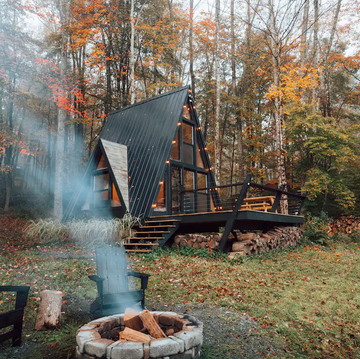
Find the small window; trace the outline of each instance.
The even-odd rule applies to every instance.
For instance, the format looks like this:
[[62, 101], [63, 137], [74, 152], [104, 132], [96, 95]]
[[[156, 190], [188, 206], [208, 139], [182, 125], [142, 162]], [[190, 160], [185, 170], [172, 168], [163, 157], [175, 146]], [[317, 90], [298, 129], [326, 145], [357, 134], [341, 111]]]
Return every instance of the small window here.
[[97, 170], [106, 169], [107, 167], [106, 161], [104, 156], [102, 154], [98, 164], [97, 169]]
[[180, 154], [179, 137], [179, 132], [178, 130], [175, 140], [173, 141], [173, 145], [171, 154], [170, 158], [174, 160], [180, 160]]
[[193, 165], [193, 145], [188, 145], [190, 144], [183, 143], [183, 162]]
[[121, 207], [121, 203], [117, 192], [115, 186], [113, 182], [112, 186], [112, 190], [111, 205], [113, 207]]
[[187, 105], [184, 109], [183, 113], [183, 117], [189, 120], [191, 120], [191, 118], [190, 111], [188, 106]]
[[164, 180], [160, 182], [160, 188], [159, 193], [157, 198], [156, 207], [156, 211], [166, 211], [166, 197], [165, 199], [166, 189], [165, 182]]
[[183, 129], [183, 142], [190, 144], [193, 144], [193, 126], [188, 124], [184, 122], [182, 127]]
[[97, 191], [108, 190], [109, 186], [109, 174], [107, 173], [99, 173], [94, 176], [94, 191]]

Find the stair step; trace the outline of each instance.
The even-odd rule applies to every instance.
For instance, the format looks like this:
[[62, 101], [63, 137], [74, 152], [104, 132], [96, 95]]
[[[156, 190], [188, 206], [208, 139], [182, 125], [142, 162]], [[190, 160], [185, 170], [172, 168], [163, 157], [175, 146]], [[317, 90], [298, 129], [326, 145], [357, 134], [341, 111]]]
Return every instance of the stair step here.
[[125, 243], [122, 245], [127, 246], [138, 246], [136, 245], [143, 246], [157, 246], [160, 244], [156, 243]]
[[170, 233], [170, 231], [155, 231], [145, 232], [139, 231], [141, 232], [136, 232], [136, 235], [141, 234], [148, 234], [163, 233]]
[[145, 223], [157, 223], [162, 222], [160, 223], [167, 222], [179, 222], [180, 220], [175, 219], [173, 220], [157, 220], [145, 221]]
[[153, 252], [153, 250], [151, 249], [143, 249], [139, 250], [135, 249], [126, 249], [125, 252], [134, 252], [143, 253], [147, 252], [145, 253]]
[[153, 228], [161, 228], [165, 227], [170, 228], [174, 228], [177, 226], [173, 225], [155, 225], [157, 226], [152, 225], [150, 226], [142, 226], [138, 227], [141, 229], [146, 228], [146, 229]]
[[129, 240], [133, 240], [134, 239], [139, 240], [144, 239], [148, 240], [149, 239], [158, 239], [162, 240], [160, 239], [166, 239], [163, 237], [133, 237], [129, 238]]

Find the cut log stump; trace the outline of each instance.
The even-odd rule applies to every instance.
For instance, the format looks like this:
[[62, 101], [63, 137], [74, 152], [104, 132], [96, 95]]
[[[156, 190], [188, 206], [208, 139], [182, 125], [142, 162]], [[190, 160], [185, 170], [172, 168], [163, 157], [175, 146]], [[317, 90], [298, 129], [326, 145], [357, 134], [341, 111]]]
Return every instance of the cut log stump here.
[[62, 301], [62, 292], [58, 291], [47, 290], [40, 292], [40, 301], [35, 327], [36, 330], [41, 330], [55, 328], [60, 321]]

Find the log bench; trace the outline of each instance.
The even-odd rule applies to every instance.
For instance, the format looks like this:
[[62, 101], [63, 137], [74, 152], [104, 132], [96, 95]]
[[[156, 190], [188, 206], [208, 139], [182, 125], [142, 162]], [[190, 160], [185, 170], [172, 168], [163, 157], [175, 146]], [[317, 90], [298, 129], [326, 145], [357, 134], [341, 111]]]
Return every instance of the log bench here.
[[0, 334], [0, 343], [1, 343], [7, 340], [12, 339], [12, 346], [21, 346], [22, 330], [24, 314], [24, 309], [27, 303], [28, 294], [30, 287], [26, 286], [0, 286], [0, 292], [15, 292], [18, 294], [16, 296], [15, 309], [4, 313], [0, 313], [0, 330], [8, 327], [13, 326], [13, 329], [2, 334]]

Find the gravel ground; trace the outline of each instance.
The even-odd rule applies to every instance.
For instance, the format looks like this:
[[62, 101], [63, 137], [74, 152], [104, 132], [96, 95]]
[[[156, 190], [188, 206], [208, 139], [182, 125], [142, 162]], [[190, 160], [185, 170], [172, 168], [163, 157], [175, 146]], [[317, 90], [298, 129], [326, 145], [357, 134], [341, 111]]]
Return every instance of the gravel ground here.
[[164, 306], [157, 302], [146, 301], [148, 310], [168, 311], [172, 311], [191, 314], [204, 323], [204, 341], [202, 358], [225, 359], [239, 359], [285, 357], [284, 352], [273, 343], [272, 340], [259, 333], [260, 329], [257, 322], [244, 313], [230, 311], [226, 308], [215, 306], [210, 306], [200, 303], [191, 306], [187, 304], [173, 305]]

